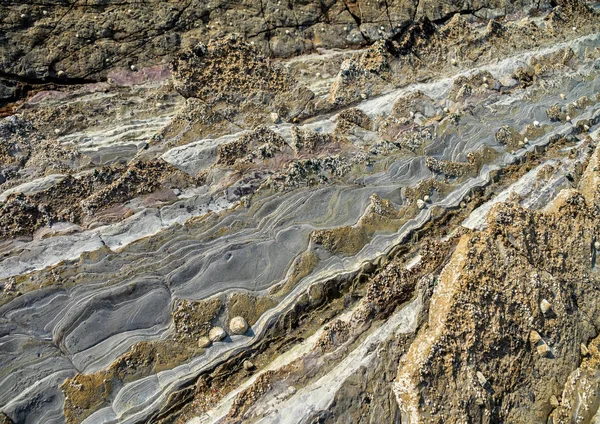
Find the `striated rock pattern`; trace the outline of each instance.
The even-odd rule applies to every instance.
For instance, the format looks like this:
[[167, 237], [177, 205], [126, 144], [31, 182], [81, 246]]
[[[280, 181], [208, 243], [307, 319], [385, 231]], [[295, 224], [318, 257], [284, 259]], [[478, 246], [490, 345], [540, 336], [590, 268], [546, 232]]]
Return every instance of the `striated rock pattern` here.
[[466, 2], [320, 1], [85, 3], [3, 3], [0, 7], [0, 378], [0, 423], [332, 423], [597, 422], [599, 414], [598, 253], [600, 249], [600, 21], [597, 3], [579, 1], [531, 2]]

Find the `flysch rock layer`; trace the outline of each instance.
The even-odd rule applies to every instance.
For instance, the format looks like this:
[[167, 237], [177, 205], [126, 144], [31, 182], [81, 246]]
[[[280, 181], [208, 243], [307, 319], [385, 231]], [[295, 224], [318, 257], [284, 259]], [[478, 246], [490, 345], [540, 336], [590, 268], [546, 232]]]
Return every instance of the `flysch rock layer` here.
[[24, 423], [389, 422], [594, 422], [599, 407], [596, 256], [600, 246], [597, 223], [600, 102], [600, 21], [595, 3], [566, 0], [549, 3], [480, 2], [455, 5], [429, 1], [391, 2], [165, 2], [136, 4], [22, 3], [1, 5], [0, 133], [0, 421]]

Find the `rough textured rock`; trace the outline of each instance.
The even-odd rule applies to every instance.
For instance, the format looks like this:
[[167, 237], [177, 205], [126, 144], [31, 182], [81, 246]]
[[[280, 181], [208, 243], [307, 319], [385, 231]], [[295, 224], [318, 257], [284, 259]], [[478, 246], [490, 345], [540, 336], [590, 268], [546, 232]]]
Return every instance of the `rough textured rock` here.
[[403, 0], [389, 0], [383, 4], [362, 0], [347, 2], [339, 0], [291, 2], [264, 1], [260, 3], [249, 0], [238, 2], [228, 0], [190, 1], [183, 2], [167, 2], [151, 1], [133, 6], [127, 3], [113, 2], [79, 4], [53, 1], [41, 4], [30, 1], [0, 5], [3, 54], [0, 63], [4, 76], [13, 76], [34, 81], [44, 79], [76, 81], [100, 78], [113, 69], [145, 66], [169, 60], [179, 51], [199, 41], [204, 43], [213, 37], [235, 32], [257, 45], [267, 54], [275, 56], [291, 56], [320, 48], [327, 48], [356, 46], [401, 33], [408, 23], [424, 16], [433, 20], [444, 19], [456, 12], [472, 11], [483, 17], [502, 15], [523, 8], [540, 7], [541, 3], [525, 1], [518, 4], [500, 1], [479, 1], [474, 4], [459, 3], [415, 2]]
[[[581, 361], [580, 345], [596, 335], [598, 307], [596, 300], [599, 295], [594, 252], [589, 249], [600, 228], [597, 213], [597, 186], [588, 185], [598, 177], [597, 163], [600, 152], [598, 148], [582, 179], [580, 190], [564, 190], [545, 211], [533, 212], [511, 204], [499, 204], [488, 216], [488, 231], [464, 235], [440, 275], [431, 300], [428, 322], [422, 329], [400, 364], [395, 386], [396, 395], [404, 418], [411, 422], [461, 422], [474, 420], [484, 422], [544, 422], [555, 407], [549, 402], [552, 396], [559, 397], [566, 383], [565, 398], [572, 398], [572, 390], [594, 393], [596, 382], [585, 382], [581, 376], [581, 387], [574, 388], [570, 375]], [[588, 419], [596, 412], [594, 399], [586, 410], [572, 412]], [[552, 299], [552, 314], [545, 314], [540, 307], [542, 299]], [[558, 422], [570, 412], [564, 407], [553, 415]], [[487, 378], [484, 385], [475, 376], [479, 371]]]
[[0, 95], [11, 100], [0, 107], [0, 345], [0, 420], [22, 422], [144, 421], [157, 423], [240, 422], [561, 422], [594, 420], [598, 410], [597, 255], [600, 248], [598, 217], [600, 92], [600, 19], [584, 2], [569, 0], [547, 3], [480, 1], [462, 3], [374, 1], [270, 1], [142, 3], [8, 3], [0, 5]]

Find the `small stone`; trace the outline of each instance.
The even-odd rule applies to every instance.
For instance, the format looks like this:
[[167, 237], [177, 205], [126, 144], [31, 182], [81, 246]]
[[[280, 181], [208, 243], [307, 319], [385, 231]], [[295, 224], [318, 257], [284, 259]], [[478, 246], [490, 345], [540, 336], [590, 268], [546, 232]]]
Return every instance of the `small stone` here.
[[278, 123], [280, 122], [280, 118], [278, 114], [279, 113], [273, 112], [270, 115], [271, 119], [273, 123]]
[[590, 127], [588, 125], [584, 125], [583, 127], [585, 131], [589, 131]]
[[54, 128], [54, 132], [57, 136], [58, 135], [61, 133], [61, 130], [57, 128], [55, 130]]
[[456, 59], [452, 58], [451, 60], [451, 64], [454, 65], [458, 64], [457, 63]]
[[583, 356], [587, 356], [589, 354], [589, 350], [585, 344], [583, 343], [581, 343], [580, 347], [581, 355]]
[[248, 329], [248, 324], [244, 318], [240, 316], [238, 316], [231, 319], [229, 324], [229, 328], [232, 334], [240, 335], [245, 333]]
[[551, 350], [549, 346], [543, 341], [541, 341], [540, 345], [539, 343], [536, 349], [539, 355], [543, 357], [544, 357], [548, 356], [551, 352]]
[[529, 338], [530, 342], [535, 344], [539, 342], [541, 340], [541, 336], [540, 335], [537, 331], [533, 330], [532, 330], [529, 335]]
[[536, 127], [540, 127], [540, 122], [536, 120], [533, 122], [534, 127], [535, 126]]
[[45, 10], [42, 11], [43, 15], [47, 15], [48, 12]]
[[208, 348], [212, 343], [211, 339], [209, 337], [203, 336], [198, 339], [198, 347], [203, 348]]
[[560, 96], [562, 100], [565, 100], [566, 99], [566, 95], [564, 93], [560, 93]]
[[556, 408], [560, 405], [558, 400], [556, 396], [554, 395], [552, 395], [549, 399], [549, 401], [550, 405], [554, 408]]
[[287, 389], [288, 393], [292, 395], [296, 393], [297, 391], [295, 387], [293, 386], [289, 386]]
[[131, 65], [130, 67], [131, 71], [136, 72], [138, 69], [136, 65]]
[[446, 107], [443, 109], [445, 113], [449, 113], [449, 109]]
[[246, 360], [245, 362], [244, 360], [243, 366], [244, 370], [249, 371], [253, 370], [255, 368], [254, 364], [250, 361]]
[[417, 202], [417, 207], [420, 209], [424, 209], [426, 207], [426, 203], [422, 199], [418, 199]]
[[568, 114], [566, 117], [566, 121], [569, 122], [571, 121], [571, 118]]
[[523, 140], [524, 145], [525, 144], [528, 144], [529, 142], [529, 140], [526, 136]]
[[551, 306], [550, 302], [545, 299], [543, 299], [540, 303], [540, 308], [543, 314], [545, 314], [550, 311], [551, 307]]
[[28, 16], [26, 14], [22, 14], [20, 15], [22, 19], [24, 19]]
[[284, 32], [289, 35], [291, 33], [289, 32], [291, 31], [287, 30]]
[[62, 78], [63, 77], [65, 76], [65, 72], [63, 70], [59, 70], [61, 71], [58, 71], [57, 76]]
[[483, 374], [482, 372], [478, 371], [477, 370], [476, 375], [478, 380], [481, 385], [484, 386], [487, 384], [487, 380]]
[[429, 195], [425, 195], [423, 198], [423, 201], [427, 203], [431, 201], [429, 200], [431, 200]]
[[208, 337], [212, 342], [223, 340], [226, 336], [227, 334], [223, 328], [217, 326], [210, 329]]
[[597, 250], [600, 250], [600, 241], [596, 241], [594, 244], [594, 248]]
[[163, 106], [163, 104], [159, 102], [157, 103], [156, 104], [156, 108], [162, 108]]

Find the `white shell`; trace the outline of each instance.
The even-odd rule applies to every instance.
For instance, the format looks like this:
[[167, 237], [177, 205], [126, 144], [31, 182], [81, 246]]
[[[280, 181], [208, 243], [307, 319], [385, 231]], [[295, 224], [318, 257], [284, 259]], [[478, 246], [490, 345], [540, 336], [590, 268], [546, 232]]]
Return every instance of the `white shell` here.
[[209, 337], [203, 336], [198, 339], [198, 347], [202, 348], [206, 348], [210, 346], [212, 343], [211, 339]]
[[227, 334], [223, 328], [216, 326], [218, 327], [213, 327], [209, 332], [208, 338], [213, 342], [223, 340], [226, 336]]
[[245, 333], [248, 329], [248, 324], [246, 320], [242, 317], [238, 316], [231, 319], [229, 325], [230, 332], [233, 334], [240, 335]]

